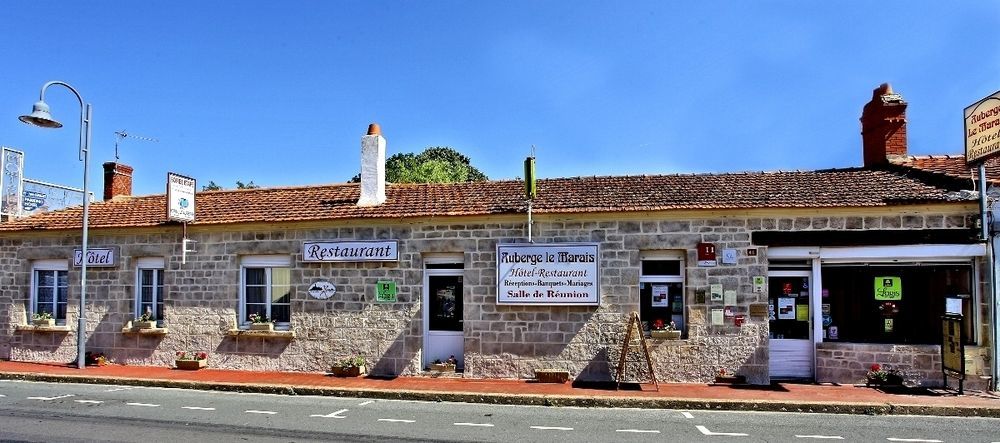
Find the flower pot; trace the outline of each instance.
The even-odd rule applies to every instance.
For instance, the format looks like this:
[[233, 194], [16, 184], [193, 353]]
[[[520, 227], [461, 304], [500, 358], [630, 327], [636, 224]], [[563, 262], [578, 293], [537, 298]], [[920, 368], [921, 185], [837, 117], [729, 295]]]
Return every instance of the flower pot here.
[[651, 330], [651, 338], [661, 339], [676, 340], [681, 338], [681, 330]]
[[261, 331], [273, 331], [274, 324], [269, 322], [267, 323], [250, 323], [250, 330]]
[[197, 370], [203, 368], [206, 364], [206, 360], [191, 360], [188, 359], [184, 360], [175, 360], [175, 365], [177, 369], [184, 370]]
[[153, 329], [157, 327], [157, 322], [154, 320], [150, 321], [133, 321], [133, 328], [144, 329]]
[[746, 377], [742, 375], [728, 376], [724, 376], [720, 375], [715, 377], [715, 383], [720, 384], [746, 384]]
[[34, 326], [41, 326], [45, 327], [50, 326], [54, 326], [55, 324], [55, 319], [35, 319], [31, 321]]
[[554, 369], [536, 369], [534, 373], [536, 380], [540, 383], [564, 383], [568, 381], [569, 375], [569, 371]]
[[353, 366], [349, 367], [337, 366], [331, 366], [330, 370], [332, 374], [337, 377], [358, 377], [362, 375], [366, 372], [364, 366]]
[[431, 371], [442, 372], [455, 372], [456, 368], [456, 364], [446, 363], [433, 363], [429, 366]]

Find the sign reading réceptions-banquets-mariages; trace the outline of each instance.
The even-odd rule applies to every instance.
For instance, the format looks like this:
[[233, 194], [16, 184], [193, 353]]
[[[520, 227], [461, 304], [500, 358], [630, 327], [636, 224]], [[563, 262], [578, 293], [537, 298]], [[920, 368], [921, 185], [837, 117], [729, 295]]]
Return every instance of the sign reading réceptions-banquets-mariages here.
[[195, 198], [196, 180], [192, 178], [173, 173], [168, 173], [167, 188], [166, 196], [167, 200], [167, 216], [169, 220], [179, 221], [185, 223], [194, 221], [195, 217]]
[[967, 163], [972, 163], [987, 159], [1000, 153], [1000, 90], [967, 107], [964, 112], [965, 122], [965, 153]]
[[579, 305], [596, 306], [600, 304], [600, 289], [599, 266], [600, 262], [599, 245], [595, 243], [554, 243], [550, 244], [497, 244], [497, 303], [504, 305]]
[[368, 241], [357, 240], [353, 241], [311, 241], [303, 242], [302, 257], [302, 262], [360, 262], [383, 261], [398, 261], [398, 242], [394, 240], [372, 240]]

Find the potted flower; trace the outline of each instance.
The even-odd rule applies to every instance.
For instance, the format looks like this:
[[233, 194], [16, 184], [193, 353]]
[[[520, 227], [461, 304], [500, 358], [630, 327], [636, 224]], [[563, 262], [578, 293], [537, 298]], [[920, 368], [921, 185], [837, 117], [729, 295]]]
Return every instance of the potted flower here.
[[728, 374], [726, 368], [720, 368], [715, 378], [715, 384], [746, 384], [746, 378], [744, 375]]
[[104, 366], [108, 363], [108, 359], [103, 353], [97, 352], [91, 352], [87, 351], [89, 352], [85, 352], [85, 364], [93, 366]]
[[902, 386], [904, 381], [902, 373], [898, 370], [890, 367], [890, 365], [880, 365], [876, 363], [871, 366], [866, 374], [866, 386]]
[[366, 373], [366, 361], [363, 355], [355, 355], [339, 361], [330, 367], [332, 375], [339, 377], [357, 377]]
[[250, 325], [250, 330], [273, 331], [273, 323], [270, 319], [263, 315], [255, 313], [249, 315]]
[[147, 307], [147, 310], [133, 321], [133, 327], [141, 329], [153, 329], [157, 327], [157, 322], [155, 317]]
[[55, 320], [49, 312], [43, 312], [34, 313], [32, 317], [32, 322], [34, 326], [55, 326]]
[[194, 352], [178, 351], [176, 354], [175, 365], [177, 369], [186, 370], [196, 370], [205, 367], [207, 360], [207, 353], [202, 351]]
[[430, 366], [430, 370], [438, 372], [455, 372], [457, 364], [457, 360], [453, 354], [448, 359], [442, 362], [440, 359], [435, 359], [433, 363]]
[[676, 340], [681, 339], [681, 331], [676, 329], [676, 324], [672, 321], [667, 324], [666, 325], [662, 319], [656, 319], [652, 324], [650, 333], [652, 338]]

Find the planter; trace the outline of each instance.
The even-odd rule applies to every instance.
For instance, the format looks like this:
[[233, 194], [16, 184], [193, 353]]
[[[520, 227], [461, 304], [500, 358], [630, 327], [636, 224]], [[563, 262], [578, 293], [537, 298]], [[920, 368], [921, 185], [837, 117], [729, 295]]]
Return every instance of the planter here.
[[273, 331], [274, 324], [269, 322], [270, 323], [250, 323], [250, 330], [263, 331]]
[[901, 387], [904, 385], [902, 376], [894, 374], [889, 374], [884, 381], [880, 378], [866, 378], [866, 386], [869, 387], [875, 386], [878, 387]]
[[364, 366], [355, 366], [349, 367], [335, 366], [331, 366], [330, 371], [333, 376], [340, 377], [358, 377], [366, 373]]
[[433, 363], [429, 366], [431, 371], [442, 372], [455, 372], [456, 368], [456, 365], [451, 363]]
[[550, 369], [535, 369], [535, 378], [540, 383], [564, 383], [568, 381], [569, 376], [569, 372], [564, 370]]
[[206, 360], [175, 360], [175, 365], [177, 369], [184, 370], [197, 370], [203, 368], [206, 364]]
[[746, 384], [746, 377], [742, 375], [736, 375], [734, 376], [716, 376], [715, 381], [716, 384]]
[[651, 330], [650, 333], [652, 338], [660, 339], [677, 340], [681, 338], [681, 330]]
[[133, 328], [144, 329], [155, 329], [157, 326], [157, 322], [154, 320], [150, 321], [133, 321]]
[[55, 325], [55, 319], [36, 319], [32, 320], [32, 325], [37, 326], [50, 327]]

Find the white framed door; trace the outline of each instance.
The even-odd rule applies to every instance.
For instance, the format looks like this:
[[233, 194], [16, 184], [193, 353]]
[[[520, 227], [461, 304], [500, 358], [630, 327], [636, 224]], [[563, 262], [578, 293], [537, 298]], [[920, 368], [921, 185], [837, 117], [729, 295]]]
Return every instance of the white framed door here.
[[424, 343], [422, 358], [422, 364], [425, 368], [438, 359], [443, 363], [453, 356], [457, 361], [457, 367], [464, 368], [464, 341], [463, 304], [464, 294], [463, 283], [464, 269], [425, 269], [423, 285], [423, 303]]
[[814, 334], [812, 325], [815, 306], [813, 302], [812, 272], [807, 270], [777, 270], [768, 272], [768, 292], [770, 337], [769, 344], [769, 374], [771, 378], [785, 378], [808, 379], [814, 378], [814, 353], [815, 349]]

